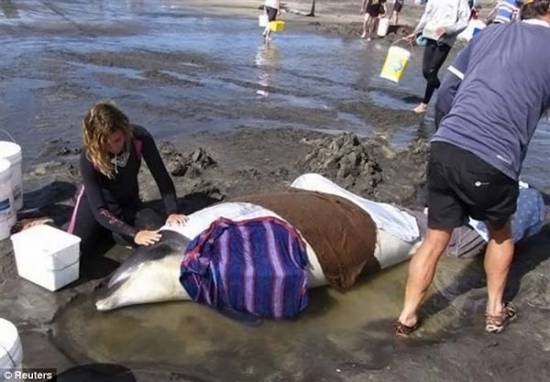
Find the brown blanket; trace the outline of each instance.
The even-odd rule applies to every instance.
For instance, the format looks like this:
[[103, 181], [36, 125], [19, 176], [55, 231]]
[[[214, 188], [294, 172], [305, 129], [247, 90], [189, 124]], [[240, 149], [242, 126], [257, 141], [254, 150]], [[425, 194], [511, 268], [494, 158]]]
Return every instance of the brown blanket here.
[[236, 202], [246, 202], [259, 205], [276, 213], [297, 228], [314, 250], [326, 277], [331, 286], [343, 291], [352, 287], [359, 275], [365, 271], [372, 272], [379, 270], [380, 265], [374, 256], [376, 240], [376, 225], [366, 212], [348, 200], [337, 196], [315, 192], [299, 190], [290, 190], [285, 192], [269, 193], [245, 196], [230, 200]]

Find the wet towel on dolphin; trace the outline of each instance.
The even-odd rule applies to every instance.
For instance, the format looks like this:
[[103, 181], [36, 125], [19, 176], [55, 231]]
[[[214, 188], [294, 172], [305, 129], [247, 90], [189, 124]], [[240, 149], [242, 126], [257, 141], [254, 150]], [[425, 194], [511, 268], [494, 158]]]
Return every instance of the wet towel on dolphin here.
[[380, 270], [380, 264], [374, 255], [376, 243], [376, 225], [367, 212], [352, 202], [339, 196], [310, 191], [290, 189], [284, 192], [252, 195], [237, 198], [235, 201], [252, 203], [273, 211], [295, 227], [314, 250], [326, 278], [330, 285], [341, 291], [347, 290], [353, 286], [361, 273], [366, 272], [374, 272]]
[[304, 243], [295, 228], [282, 220], [272, 217], [263, 217], [237, 222], [223, 218], [214, 221], [209, 228], [193, 240], [187, 248], [181, 267], [180, 282], [193, 300], [217, 309], [248, 313], [261, 317], [280, 318], [294, 318], [307, 307], [307, 268], [308, 262]]
[[339, 186], [330, 180], [318, 174], [312, 173], [302, 175], [294, 180], [290, 187], [295, 189], [299, 189], [320, 192], [339, 196], [350, 201], [368, 213], [376, 224], [377, 228], [386, 232], [399, 239], [409, 243], [413, 243], [420, 239], [420, 233], [415, 218], [396, 206], [390, 204], [371, 201], [350, 192]]

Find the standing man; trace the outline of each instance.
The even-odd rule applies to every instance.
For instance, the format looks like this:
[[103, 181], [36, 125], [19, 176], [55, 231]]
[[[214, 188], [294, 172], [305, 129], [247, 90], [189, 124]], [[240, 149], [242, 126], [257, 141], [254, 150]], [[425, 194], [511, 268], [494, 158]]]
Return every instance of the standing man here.
[[428, 230], [424, 241], [410, 262], [404, 306], [396, 325], [396, 335], [407, 336], [419, 326], [418, 309], [434, 276], [437, 263], [449, 242], [453, 229], [462, 225], [468, 216], [487, 223], [490, 238], [486, 251], [484, 263], [487, 278], [488, 300], [486, 310], [485, 331], [492, 333], [500, 333], [509, 322], [516, 318], [516, 309], [509, 303], [502, 301], [514, 249], [509, 220], [515, 210], [518, 193], [518, 177], [528, 144], [543, 113], [550, 105], [550, 0], [526, 0], [521, 11], [522, 22], [488, 28], [471, 42], [461, 54], [461, 66], [455, 68], [462, 80], [454, 98], [450, 112], [443, 118], [431, 144], [431, 154], [428, 166]]

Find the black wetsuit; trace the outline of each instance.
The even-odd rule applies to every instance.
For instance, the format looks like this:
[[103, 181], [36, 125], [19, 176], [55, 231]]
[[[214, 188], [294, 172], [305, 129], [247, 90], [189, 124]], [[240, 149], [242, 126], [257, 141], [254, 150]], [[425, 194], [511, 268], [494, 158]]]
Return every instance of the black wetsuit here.
[[129, 147], [130, 151], [128, 161], [124, 167], [117, 167], [114, 177], [110, 179], [96, 169], [83, 150], [80, 159], [80, 167], [83, 183], [77, 194], [76, 204], [67, 230], [82, 239], [81, 246], [82, 254], [93, 251], [99, 240], [112, 237], [111, 232], [117, 240], [121, 238], [133, 244], [133, 238], [139, 230], [136, 226], [136, 216], [141, 208], [141, 202], [139, 196], [138, 173], [141, 166], [141, 159], [144, 159], [159, 188], [165, 207], [166, 215], [177, 212], [177, 205], [174, 185], [163, 163], [158, 150], [152, 137], [143, 127], [133, 126], [133, 140]]

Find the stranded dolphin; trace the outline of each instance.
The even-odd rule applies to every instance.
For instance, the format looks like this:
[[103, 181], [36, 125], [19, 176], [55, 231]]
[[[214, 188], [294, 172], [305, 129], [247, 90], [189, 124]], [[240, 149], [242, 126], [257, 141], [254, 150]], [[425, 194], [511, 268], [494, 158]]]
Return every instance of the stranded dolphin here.
[[98, 310], [109, 310], [130, 305], [173, 300], [191, 300], [179, 280], [181, 266], [187, 244], [207, 229], [211, 223], [222, 217], [236, 222], [260, 217], [272, 217], [280, 219], [295, 227], [302, 237], [305, 246], [308, 263], [307, 272], [307, 288], [330, 285], [342, 290], [349, 289], [362, 273], [375, 271], [406, 260], [411, 256], [414, 247], [420, 238], [416, 219], [404, 211], [388, 204], [373, 202], [348, 192], [320, 175], [308, 174], [299, 177], [286, 192], [262, 194], [239, 198], [232, 202], [223, 202], [191, 214], [185, 227], [166, 227], [161, 228], [162, 238], [156, 245], [137, 248], [112, 276], [108, 284], [107, 295], [95, 303]]
[[[96, 303], [97, 310], [109, 310], [130, 305], [176, 300], [191, 300], [179, 281], [180, 267], [189, 242], [209, 227], [211, 223], [222, 217], [236, 221], [267, 216], [285, 219], [301, 231], [306, 247], [308, 266], [307, 288], [331, 285], [344, 290], [354, 284], [355, 277], [342, 283], [326, 255], [320, 242], [325, 240], [337, 250], [337, 267], [343, 268], [343, 274], [349, 276], [354, 268], [362, 272], [366, 268], [376, 269], [388, 267], [408, 259], [420, 241], [427, 220], [425, 214], [411, 211], [405, 211], [393, 206], [364, 199], [341, 188], [329, 180], [317, 174], [305, 174], [293, 182], [289, 191], [282, 193], [271, 193], [241, 198], [235, 202], [220, 203], [191, 214], [188, 223], [181, 228], [163, 227], [161, 241], [151, 246], [137, 248], [112, 276], [108, 284], [107, 295]], [[341, 227], [339, 233], [342, 238], [348, 236], [376, 236], [372, 256], [367, 250], [354, 259], [349, 246], [345, 246], [340, 238], [334, 239], [330, 232], [338, 223], [338, 219], [328, 219], [319, 206], [303, 202], [311, 199], [311, 195], [299, 193], [291, 190], [303, 190], [319, 192], [340, 197], [335, 201], [340, 202], [344, 199], [351, 202], [372, 217], [375, 228], [375, 234], [356, 229], [362, 216], [357, 216]], [[512, 231], [515, 242], [540, 232], [547, 212], [541, 193], [525, 185], [520, 190], [517, 203], [518, 208], [512, 219]], [[482, 223], [470, 220], [470, 228], [464, 226], [454, 231], [447, 254], [456, 257], [470, 257], [481, 253], [486, 243], [486, 229]], [[369, 246], [368, 242], [357, 241], [361, 245]], [[302, 207], [302, 213], [292, 214]]]

